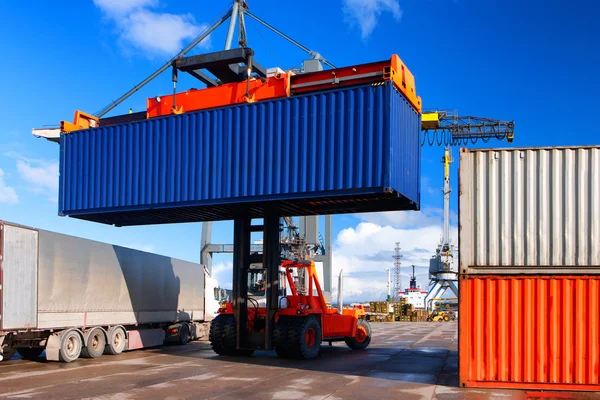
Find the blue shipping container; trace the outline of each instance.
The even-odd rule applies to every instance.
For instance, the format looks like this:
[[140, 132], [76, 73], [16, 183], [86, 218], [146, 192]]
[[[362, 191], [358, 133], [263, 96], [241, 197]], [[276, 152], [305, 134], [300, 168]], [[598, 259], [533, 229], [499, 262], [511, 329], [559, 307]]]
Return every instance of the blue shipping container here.
[[366, 85], [244, 105], [195, 112], [75, 132], [61, 136], [59, 211], [63, 215], [119, 226], [232, 219], [239, 213], [260, 218], [265, 210], [278, 210], [284, 215], [301, 215], [403, 210], [418, 210], [420, 202], [420, 116], [390, 83], [377, 86]]

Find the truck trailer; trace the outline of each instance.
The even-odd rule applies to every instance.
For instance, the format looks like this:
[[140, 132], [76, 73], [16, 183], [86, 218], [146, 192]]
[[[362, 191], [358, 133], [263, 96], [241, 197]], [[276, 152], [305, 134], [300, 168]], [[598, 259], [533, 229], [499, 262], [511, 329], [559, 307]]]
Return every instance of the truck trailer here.
[[24, 359], [35, 359], [45, 351], [46, 360], [70, 362], [80, 357], [95, 358], [105, 354], [118, 354], [124, 351], [156, 346], [171, 342], [182, 344], [208, 336], [209, 324], [219, 307], [219, 295], [222, 291], [203, 265], [128, 248], [0, 221], [0, 358], [7, 361], [18, 352]]

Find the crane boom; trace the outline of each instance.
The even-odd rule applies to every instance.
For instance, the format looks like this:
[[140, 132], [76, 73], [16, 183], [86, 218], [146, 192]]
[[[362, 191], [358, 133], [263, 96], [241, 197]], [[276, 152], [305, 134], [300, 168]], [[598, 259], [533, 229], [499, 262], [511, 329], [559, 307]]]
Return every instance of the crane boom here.
[[422, 127], [423, 137], [422, 146], [427, 142], [431, 146], [437, 143], [437, 145], [452, 146], [469, 144], [469, 142], [474, 143], [480, 140], [487, 143], [490, 139], [505, 140], [509, 143], [513, 142], [514, 134], [514, 121], [506, 121], [488, 118], [472, 116], [459, 116], [456, 112], [440, 111], [432, 111], [422, 113]]

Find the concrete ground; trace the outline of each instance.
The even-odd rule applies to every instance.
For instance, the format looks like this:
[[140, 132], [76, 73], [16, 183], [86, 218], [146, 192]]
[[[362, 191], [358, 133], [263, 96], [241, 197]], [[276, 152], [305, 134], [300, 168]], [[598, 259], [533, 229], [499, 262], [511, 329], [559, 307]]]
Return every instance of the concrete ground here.
[[54, 362], [15, 360], [0, 363], [0, 399], [190, 399], [280, 399], [284, 400], [305, 399], [387, 399], [521, 399], [550, 398], [600, 399], [599, 393], [533, 392], [509, 390], [458, 389], [457, 326], [456, 322], [438, 323], [372, 323], [374, 340], [366, 351], [351, 351], [341, 342], [332, 347], [324, 345], [318, 360], [302, 361], [278, 359], [273, 352], [258, 352], [250, 358], [218, 357], [207, 342], [195, 342], [185, 346], [173, 346], [129, 352], [116, 356], [104, 356], [98, 359], [81, 359], [68, 364]]

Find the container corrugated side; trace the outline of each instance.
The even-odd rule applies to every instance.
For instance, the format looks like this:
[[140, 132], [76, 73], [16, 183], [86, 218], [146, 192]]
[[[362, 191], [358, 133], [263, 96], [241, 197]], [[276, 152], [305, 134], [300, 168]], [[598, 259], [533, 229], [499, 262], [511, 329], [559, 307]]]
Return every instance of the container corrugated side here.
[[0, 221], [0, 330], [32, 329], [37, 327], [37, 302], [38, 280], [38, 232], [34, 229]]
[[460, 273], [481, 273], [572, 273], [600, 273], [600, 248], [597, 244], [600, 234], [600, 147], [563, 147], [559, 148], [544, 148], [461, 150], [460, 156], [459, 235]]
[[260, 215], [265, 202], [271, 202], [270, 209], [278, 207], [291, 215], [327, 214], [343, 212], [386, 211], [419, 208], [420, 178], [420, 116], [391, 84], [360, 86], [250, 104], [183, 114], [61, 135], [59, 211], [65, 215], [119, 225], [229, 219], [244, 206], [243, 212]]
[[478, 387], [565, 390], [600, 390], [600, 276], [558, 276], [536, 275], [526, 276], [486, 275], [464, 276], [460, 277], [459, 358], [459, 378], [461, 387]]

